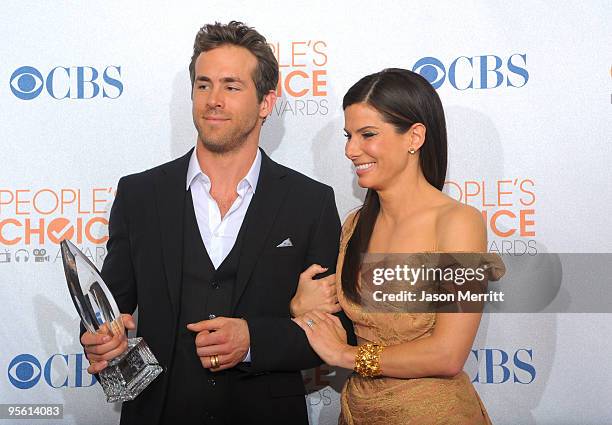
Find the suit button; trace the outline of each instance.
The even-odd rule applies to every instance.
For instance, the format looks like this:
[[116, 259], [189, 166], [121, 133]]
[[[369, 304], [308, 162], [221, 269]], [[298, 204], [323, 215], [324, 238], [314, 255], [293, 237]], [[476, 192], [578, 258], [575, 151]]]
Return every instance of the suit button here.
[[214, 377], [210, 377], [209, 379], [208, 377], [208, 382], [211, 386], [215, 386], [216, 385], [216, 381]]
[[208, 317], [209, 320], [211, 320], [217, 317], [216, 316], [215, 314], [209, 314]]
[[211, 284], [213, 289], [219, 289], [220, 286], [218, 282], [214, 281], [216, 282], [212, 282], [212, 284]]

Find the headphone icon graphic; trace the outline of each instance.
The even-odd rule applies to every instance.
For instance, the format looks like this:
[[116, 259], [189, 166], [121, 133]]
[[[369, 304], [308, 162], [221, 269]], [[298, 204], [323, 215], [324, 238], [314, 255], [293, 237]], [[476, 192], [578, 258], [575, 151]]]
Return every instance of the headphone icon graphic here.
[[30, 254], [29, 253], [26, 249], [20, 249], [15, 252], [15, 261], [17, 262], [21, 262], [23, 259], [23, 262], [28, 262]]

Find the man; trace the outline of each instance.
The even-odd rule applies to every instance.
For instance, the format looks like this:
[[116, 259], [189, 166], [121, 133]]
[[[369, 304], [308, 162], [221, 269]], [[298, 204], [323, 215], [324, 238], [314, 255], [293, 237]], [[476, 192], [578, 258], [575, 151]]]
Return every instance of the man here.
[[[337, 257], [340, 225], [332, 189], [272, 161], [258, 146], [261, 127], [274, 107], [279, 65], [263, 36], [241, 23], [205, 25], [197, 34], [190, 66], [194, 122], [198, 133], [196, 148], [181, 158], [142, 173], [121, 178], [110, 216], [108, 253], [101, 273], [116, 299], [121, 313], [133, 313], [138, 306], [138, 336], [143, 336], [165, 371], [134, 400], [123, 404], [121, 423], [240, 424], [308, 424], [301, 371], [322, 363], [310, 347], [303, 331], [291, 321], [289, 306], [301, 272], [313, 263], [334, 269]], [[126, 349], [125, 338], [83, 333], [81, 340], [91, 364], [88, 370], [95, 374]], [[133, 318], [128, 314], [123, 315], [127, 328], [136, 328]], [[348, 329], [351, 323], [341, 316]]]

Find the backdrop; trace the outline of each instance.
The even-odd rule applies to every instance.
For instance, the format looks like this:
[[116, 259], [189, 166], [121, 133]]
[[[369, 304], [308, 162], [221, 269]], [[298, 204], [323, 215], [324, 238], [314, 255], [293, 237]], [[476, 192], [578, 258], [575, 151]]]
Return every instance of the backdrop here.
[[[270, 119], [265, 123], [261, 145], [273, 159], [332, 186], [342, 218], [364, 198], [344, 153], [342, 95], [360, 77], [387, 67], [409, 68], [427, 77], [440, 93], [446, 112], [449, 138], [449, 166], [445, 191], [450, 195], [483, 211], [488, 223], [490, 252], [610, 252], [612, 247], [610, 161], [612, 89], [609, 24], [612, 20], [610, 1], [573, 2], [507, 1], [430, 2], [313, 1], [303, 2], [194, 1], [177, 3], [109, 1], [87, 5], [72, 1], [21, 1], [4, 2], [0, 30], [0, 293], [1, 301], [0, 403], [64, 403], [64, 424], [118, 424], [120, 405], [107, 404], [99, 385], [93, 385], [78, 339], [78, 318], [66, 289], [57, 242], [69, 236], [100, 267], [106, 254], [107, 221], [118, 178], [179, 157], [196, 143], [192, 121], [188, 66], [195, 34], [203, 23], [236, 19], [258, 28], [269, 40], [281, 66], [280, 98]], [[485, 314], [466, 367], [495, 424], [610, 424], [612, 326], [609, 314], [577, 313]], [[324, 367], [304, 373], [310, 394], [307, 399], [312, 424], [334, 424], [339, 412], [338, 394], [347, 373]]]

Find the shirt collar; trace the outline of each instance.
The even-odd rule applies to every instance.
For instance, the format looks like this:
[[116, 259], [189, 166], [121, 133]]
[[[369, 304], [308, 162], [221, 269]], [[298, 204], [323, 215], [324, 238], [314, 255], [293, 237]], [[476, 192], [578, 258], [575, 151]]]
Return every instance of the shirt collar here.
[[[237, 188], [240, 188], [245, 181], [255, 193], [261, 168], [262, 155], [260, 149], [257, 149], [257, 153], [255, 159], [245, 177], [238, 183]], [[194, 149], [190, 158], [186, 180], [186, 190], [189, 190], [194, 180], [200, 176], [205, 179], [205, 181], [209, 183], [210, 181], [209, 177], [202, 172], [197, 158], [196, 149]]]

